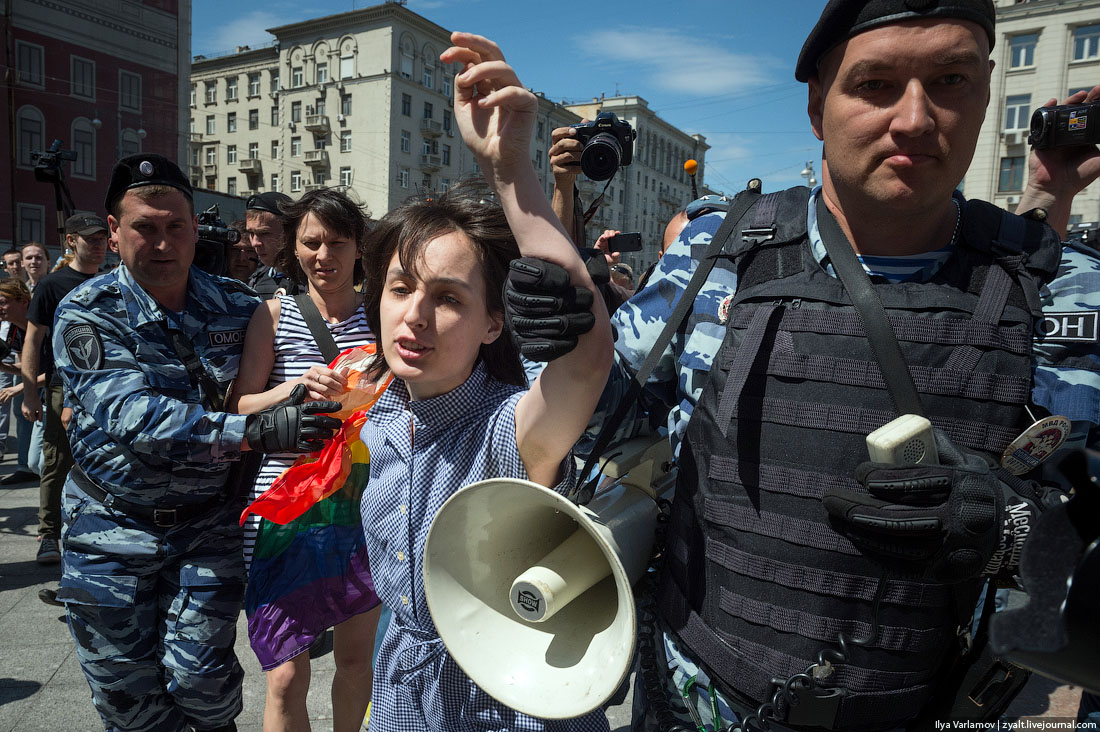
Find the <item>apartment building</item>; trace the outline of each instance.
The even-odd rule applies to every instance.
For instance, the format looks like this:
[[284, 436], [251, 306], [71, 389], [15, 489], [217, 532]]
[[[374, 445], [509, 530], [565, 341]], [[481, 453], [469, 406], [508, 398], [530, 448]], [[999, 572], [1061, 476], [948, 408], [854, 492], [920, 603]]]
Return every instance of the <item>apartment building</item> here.
[[0, 127], [0, 145], [12, 152], [5, 175], [0, 176], [0, 250], [31, 241], [45, 242], [56, 254], [61, 247], [54, 187], [36, 179], [34, 153], [48, 148], [55, 139], [77, 159], [60, 163], [76, 209], [104, 214], [101, 203], [115, 162], [124, 155], [141, 151], [157, 152], [177, 161], [186, 156], [187, 82], [190, 52], [191, 10], [190, 0], [68, 0], [59, 3], [42, 0], [5, 0], [0, 46], [7, 71], [4, 95], [4, 123]]
[[[997, 40], [992, 57], [996, 61], [991, 84], [991, 99], [974, 158], [961, 188], [967, 196], [991, 201], [1010, 210], [1014, 209], [1027, 181], [1028, 139], [1030, 118], [1034, 110], [1052, 98], [1062, 100], [1072, 92], [1090, 88], [1100, 81], [1100, 0], [995, 0], [997, 8]], [[1094, 184], [1077, 196], [1073, 205], [1071, 222], [1100, 221], [1100, 185]]]

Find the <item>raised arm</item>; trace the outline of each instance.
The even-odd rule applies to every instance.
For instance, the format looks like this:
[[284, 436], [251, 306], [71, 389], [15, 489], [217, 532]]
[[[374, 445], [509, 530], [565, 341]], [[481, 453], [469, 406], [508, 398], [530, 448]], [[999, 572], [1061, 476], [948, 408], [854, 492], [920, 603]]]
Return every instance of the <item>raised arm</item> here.
[[[523, 87], [495, 43], [479, 36], [458, 32], [451, 34], [454, 45], [440, 56], [444, 63], [462, 63], [466, 69], [455, 78], [455, 115], [464, 141], [476, 157], [487, 181], [495, 190], [523, 255], [554, 262], [567, 270], [572, 284], [597, 292], [585, 267], [544, 193], [530, 161], [529, 148], [538, 103], [534, 95]], [[516, 407], [516, 440], [530, 479], [550, 486], [557, 481], [560, 464], [584, 429], [604, 387], [613, 357], [612, 338], [608, 314], [601, 297], [593, 297], [594, 328], [579, 338], [576, 350], [550, 363]]]

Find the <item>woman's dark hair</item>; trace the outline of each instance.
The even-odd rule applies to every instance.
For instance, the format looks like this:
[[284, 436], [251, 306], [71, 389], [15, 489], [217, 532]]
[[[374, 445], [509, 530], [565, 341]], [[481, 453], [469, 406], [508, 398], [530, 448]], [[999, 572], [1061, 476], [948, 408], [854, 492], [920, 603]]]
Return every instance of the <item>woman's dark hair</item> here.
[[[336, 189], [327, 187], [308, 191], [297, 200], [279, 205], [283, 213], [284, 242], [276, 258], [276, 266], [285, 274], [303, 286], [308, 282], [295, 255], [297, 232], [306, 215], [311, 213], [332, 231], [353, 241], [361, 253], [369, 227], [370, 220], [361, 206], [352, 201], [346, 194]], [[363, 265], [360, 259], [355, 265], [354, 281], [359, 282], [363, 275]]]
[[[469, 179], [437, 196], [411, 198], [384, 216], [368, 235], [366, 245], [362, 252], [366, 275], [364, 289], [366, 317], [376, 335], [381, 336], [380, 304], [391, 259], [396, 251], [403, 269], [415, 275], [426, 245], [438, 237], [454, 232], [464, 234], [472, 243], [486, 282], [485, 298], [489, 313], [504, 315], [502, 292], [510, 261], [519, 257], [519, 251], [502, 209], [487, 186], [479, 180]], [[520, 386], [526, 386], [526, 377], [519, 358], [519, 352], [506, 326], [495, 342], [480, 345], [480, 356], [489, 374], [499, 381]], [[367, 371], [373, 379], [386, 371], [382, 341], [378, 340], [376, 355]]]

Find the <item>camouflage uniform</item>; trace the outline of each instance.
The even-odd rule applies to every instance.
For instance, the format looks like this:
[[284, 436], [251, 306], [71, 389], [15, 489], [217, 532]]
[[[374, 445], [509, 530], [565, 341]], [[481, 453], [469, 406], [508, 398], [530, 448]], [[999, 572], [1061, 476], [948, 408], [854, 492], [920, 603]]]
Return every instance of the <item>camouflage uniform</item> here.
[[[166, 314], [122, 266], [73, 290], [59, 307], [54, 335], [55, 358], [74, 412], [69, 436], [76, 464], [91, 482], [110, 495], [102, 503], [80, 488], [71, 476], [65, 484], [62, 581], [57, 597], [67, 605], [69, 626], [97, 708], [108, 730], [205, 730], [228, 726], [241, 709], [243, 672], [233, 652], [236, 620], [243, 600], [244, 574], [237, 501], [218, 499], [236, 488], [226, 484], [228, 470], [241, 455], [246, 416], [209, 411], [169, 339], [165, 325], [183, 331], [222, 395], [237, 373], [245, 330], [258, 299], [237, 282], [190, 269], [186, 310]], [[168, 509], [208, 502], [210, 510], [166, 528], [136, 514], [126, 503]]]
[[[1040, 294], [1045, 316], [1033, 342], [1034, 379], [1031, 402], [1053, 414], [1063, 414], [1073, 422], [1073, 430], [1060, 451], [1096, 446], [1100, 431], [1100, 326], [1100, 259], [1095, 251], [1080, 243], [1066, 242], [1057, 276]], [[678, 453], [689, 420], [726, 331], [725, 317], [737, 285], [737, 273], [729, 258], [719, 257], [687, 318], [656, 365], [633, 412], [619, 426], [615, 441], [653, 430], [668, 431], [674, 454]], [[612, 315], [617, 363], [583, 442], [591, 446], [599, 427], [614, 409], [629, 386], [630, 377], [647, 357], [725, 215], [722, 210], [693, 219], [660, 260], [648, 284]], [[707, 687], [710, 681], [674, 636], [668, 633], [656, 643], [669, 656], [668, 695], [683, 719], [689, 719], [678, 697], [688, 681], [695, 685], [698, 715], [709, 724], [714, 708], [730, 724], [729, 710], [735, 708], [720, 692], [712, 708]], [[807, 216], [810, 245], [818, 263], [826, 258], [816, 227], [815, 196], [810, 197]], [[647, 729], [645, 694], [640, 682], [635, 691], [634, 729]], [[931, 278], [935, 267], [921, 273]], [[665, 425], [655, 422], [667, 414]], [[965, 216], [965, 202], [959, 197], [960, 204]]]

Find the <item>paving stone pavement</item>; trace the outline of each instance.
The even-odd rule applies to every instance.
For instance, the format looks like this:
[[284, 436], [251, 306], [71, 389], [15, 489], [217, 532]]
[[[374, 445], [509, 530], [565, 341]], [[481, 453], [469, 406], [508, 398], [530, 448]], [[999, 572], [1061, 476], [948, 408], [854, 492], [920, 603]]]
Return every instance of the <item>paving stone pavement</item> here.
[[[0, 486], [0, 732], [95, 732], [103, 728], [91, 703], [89, 689], [79, 668], [61, 608], [44, 605], [36, 595], [41, 588], [57, 588], [59, 566], [42, 567], [35, 563], [38, 493], [37, 482], [11, 487]], [[1081, 690], [1034, 677], [1010, 709], [1008, 718], [1058, 717], [1073, 718]], [[244, 710], [236, 721], [240, 732], [261, 732], [265, 688], [263, 675], [248, 645], [243, 614], [238, 624], [237, 652], [246, 672], [244, 691]], [[332, 730], [329, 690], [334, 669], [331, 652], [313, 660], [312, 682], [307, 703], [314, 732]], [[612, 732], [628, 732], [631, 705], [629, 696], [624, 704], [607, 710]], [[0, 466], [0, 479], [15, 470], [10, 455]]]

